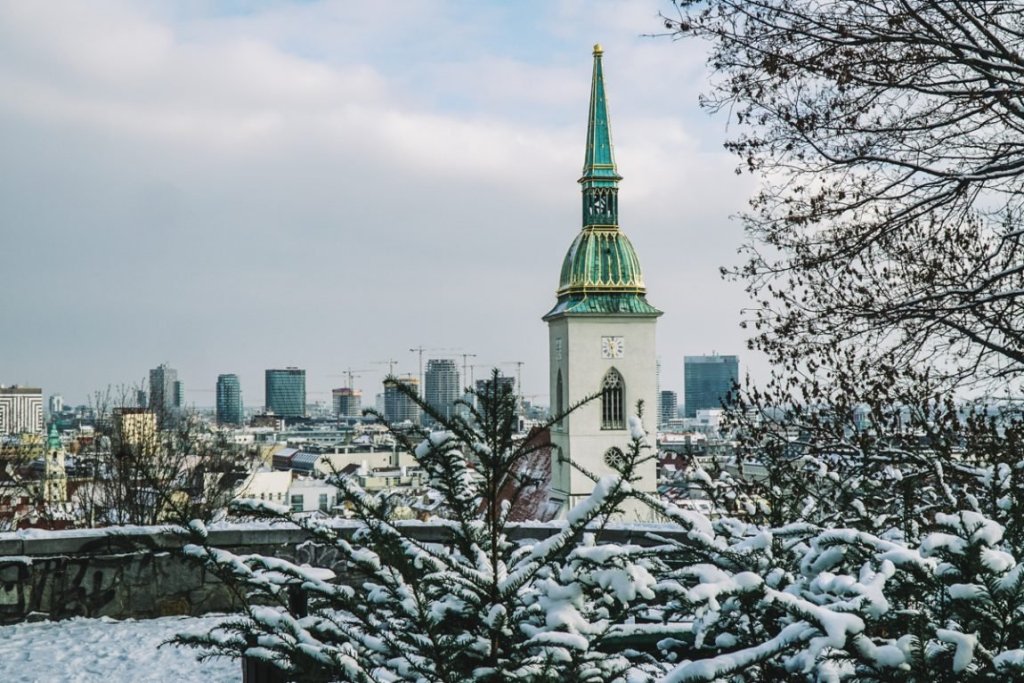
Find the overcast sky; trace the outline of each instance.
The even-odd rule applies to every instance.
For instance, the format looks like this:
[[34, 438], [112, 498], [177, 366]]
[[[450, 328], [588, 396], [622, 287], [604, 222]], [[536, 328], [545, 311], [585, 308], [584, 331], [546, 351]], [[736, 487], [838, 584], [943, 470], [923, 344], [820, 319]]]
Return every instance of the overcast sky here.
[[547, 403], [547, 330], [540, 318], [554, 303], [560, 262], [579, 227], [579, 175], [583, 158], [593, 42], [602, 43], [616, 155], [621, 175], [620, 218], [641, 259], [651, 303], [664, 310], [658, 333], [662, 388], [681, 391], [683, 355], [736, 352], [748, 366], [739, 319], [745, 299], [740, 286], [720, 280], [718, 266], [736, 262], [742, 232], [731, 215], [742, 209], [753, 185], [722, 147], [728, 121], [699, 111], [697, 99], [707, 75], [700, 46], [641, 35], [660, 31], [657, 13], [672, 7], [662, 0], [493, 2], [412, 0], [400, 2], [45, 2], [0, 0], [0, 252], [3, 264], [0, 382], [34, 385], [76, 404], [98, 387], [138, 383], [161, 361], [179, 370], [189, 403], [210, 406], [218, 373], [238, 373], [246, 405], [263, 404], [263, 369], [293, 365], [306, 368], [309, 400], [326, 400], [347, 366], [364, 371], [355, 383], [371, 401], [392, 358], [399, 372], [418, 373], [416, 346], [439, 349], [425, 357], [474, 352], [481, 367], [522, 360], [524, 391]]

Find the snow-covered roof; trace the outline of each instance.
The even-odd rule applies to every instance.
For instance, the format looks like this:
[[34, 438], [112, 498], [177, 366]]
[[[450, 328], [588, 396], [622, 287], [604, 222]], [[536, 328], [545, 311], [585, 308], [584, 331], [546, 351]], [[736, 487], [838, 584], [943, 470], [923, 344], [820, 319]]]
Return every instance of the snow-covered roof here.
[[298, 452], [292, 457], [291, 462], [292, 468], [297, 469], [312, 470], [316, 462], [321, 456], [320, 454], [305, 452]]
[[[514, 476], [507, 480], [499, 492], [499, 499], [511, 501], [512, 505], [508, 519], [513, 522], [530, 521], [551, 521], [558, 513], [561, 506], [551, 500], [550, 492], [552, 479], [550, 431], [537, 429], [527, 437], [528, 441], [541, 447], [528, 457], [521, 460]], [[518, 487], [518, 482], [526, 479], [532, 482], [521, 491], [518, 497], [512, 500], [515, 491]]]

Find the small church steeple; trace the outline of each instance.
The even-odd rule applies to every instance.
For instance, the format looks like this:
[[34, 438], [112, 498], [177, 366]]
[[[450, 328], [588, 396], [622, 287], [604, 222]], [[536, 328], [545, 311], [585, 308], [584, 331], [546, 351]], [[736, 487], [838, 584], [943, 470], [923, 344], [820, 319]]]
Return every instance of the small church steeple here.
[[43, 475], [43, 499], [49, 503], [58, 503], [67, 501], [67, 476], [65, 464], [65, 450], [56, 427], [56, 423], [52, 423], [49, 432], [43, 457], [44, 470]]
[[621, 176], [617, 173], [611, 137], [610, 122], [604, 82], [602, 62], [603, 51], [600, 44], [595, 44], [593, 52], [594, 59], [585, 158], [582, 175], [579, 180], [583, 190], [583, 227], [594, 226], [614, 226], [618, 224], [617, 205], [617, 187]]

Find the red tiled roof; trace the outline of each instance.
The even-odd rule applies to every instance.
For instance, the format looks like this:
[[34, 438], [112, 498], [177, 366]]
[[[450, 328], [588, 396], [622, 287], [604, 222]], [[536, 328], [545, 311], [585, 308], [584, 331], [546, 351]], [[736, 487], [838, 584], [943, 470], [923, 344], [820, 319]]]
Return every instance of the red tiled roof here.
[[525, 439], [524, 448], [537, 448], [521, 460], [499, 490], [499, 500], [512, 502], [508, 520], [512, 522], [535, 521], [549, 521], [557, 511], [556, 507], [550, 504], [550, 494], [552, 475], [552, 465], [550, 433], [547, 429], [535, 428]]

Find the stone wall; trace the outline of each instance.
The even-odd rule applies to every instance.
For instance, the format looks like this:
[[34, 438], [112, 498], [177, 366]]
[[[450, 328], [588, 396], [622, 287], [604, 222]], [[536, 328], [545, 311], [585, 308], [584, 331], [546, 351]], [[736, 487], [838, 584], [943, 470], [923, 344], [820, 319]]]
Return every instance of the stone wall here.
[[[127, 618], [146, 618], [176, 614], [200, 614], [211, 611], [231, 609], [235, 601], [224, 586], [195, 562], [187, 560], [179, 553], [184, 540], [168, 528], [137, 528], [0, 535], [0, 623], [11, 623], [29, 619], [58, 619], [76, 616]], [[306, 538], [295, 529], [225, 529], [210, 532], [214, 542], [236, 552], [255, 552], [292, 557]]]
[[[124, 618], [150, 618], [177, 614], [197, 615], [212, 611], [230, 611], [237, 603], [225, 586], [196, 562], [187, 559], [179, 552], [186, 539], [167, 527], [121, 527], [108, 529], [47, 532], [33, 531], [0, 534], [0, 625], [35, 619], [60, 619], [76, 616]], [[282, 557], [301, 564], [330, 568], [343, 577], [342, 559], [334, 547], [312, 542], [300, 529], [266, 525], [239, 525], [210, 529], [209, 543], [239, 554], [252, 553]], [[645, 542], [648, 531], [666, 532], [643, 525], [631, 525], [602, 532], [602, 542]], [[444, 542], [447, 529], [438, 525], [410, 523], [406, 531], [423, 541]], [[510, 537], [543, 538], [558, 532], [558, 527], [550, 524], [522, 524], [510, 530]], [[341, 522], [341, 530], [346, 534], [355, 528], [354, 524]]]

